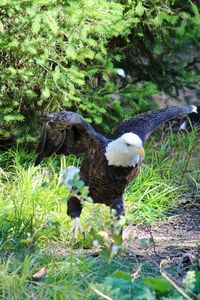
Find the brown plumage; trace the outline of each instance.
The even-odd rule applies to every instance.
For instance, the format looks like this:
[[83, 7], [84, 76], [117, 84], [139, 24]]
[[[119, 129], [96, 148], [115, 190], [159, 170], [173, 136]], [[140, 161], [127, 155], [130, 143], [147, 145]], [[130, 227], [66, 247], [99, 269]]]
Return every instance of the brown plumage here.
[[[124, 214], [124, 207], [123, 196], [124, 190], [127, 185], [138, 173], [142, 160], [142, 148], [143, 144], [150, 134], [158, 127], [165, 122], [175, 117], [191, 113], [195, 111], [195, 107], [190, 105], [185, 106], [171, 107], [145, 113], [125, 121], [117, 128], [114, 139], [109, 139], [98, 133], [79, 115], [73, 112], [66, 111], [62, 112], [52, 113], [47, 116], [46, 120], [37, 149], [37, 156], [35, 165], [38, 165], [44, 158], [49, 156], [53, 153], [67, 155], [71, 154], [80, 155], [84, 155], [84, 159], [80, 169], [80, 177], [89, 188], [89, 193], [92, 198], [94, 203], [102, 203], [116, 209], [117, 215]], [[72, 197], [67, 204], [68, 208], [67, 213], [72, 218], [76, 218], [80, 216], [82, 208], [79, 199]], [[118, 163], [117, 156], [120, 160]]]

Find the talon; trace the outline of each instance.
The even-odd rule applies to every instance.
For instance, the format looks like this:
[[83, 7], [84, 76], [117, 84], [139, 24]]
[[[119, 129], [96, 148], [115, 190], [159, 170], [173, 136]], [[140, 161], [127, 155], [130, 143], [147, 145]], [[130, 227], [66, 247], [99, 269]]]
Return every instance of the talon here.
[[77, 216], [74, 220], [72, 228], [70, 230], [67, 235], [71, 234], [72, 232], [77, 240], [78, 233], [80, 233], [84, 238], [85, 240], [85, 233], [78, 217]]

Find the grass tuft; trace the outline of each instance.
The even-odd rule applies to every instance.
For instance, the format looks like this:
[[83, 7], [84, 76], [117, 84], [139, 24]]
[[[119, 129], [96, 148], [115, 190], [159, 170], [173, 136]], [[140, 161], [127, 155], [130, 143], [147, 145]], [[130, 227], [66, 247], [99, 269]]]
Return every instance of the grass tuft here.
[[[125, 272], [131, 270], [136, 263], [122, 256], [115, 259], [109, 263], [103, 256], [95, 257], [95, 250], [92, 246], [93, 239], [99, 235], [103, 236], [110, 229], [111, 223], [109, 208], [102, 205], [86, 204], [81, 215], [81, 221], [86, 233], [86, 239], [77, 241], [65, 235], [71, 225], [71, 220], [66, 214], [66, 202], [69, 191], [64, 187], [57, 184], [59, 168], [59, 159], [54, 157], [44, 162], [42, 166], [33, 167], [33, 155], [27, 155], [26, 151], [16, 150], [11, 151], [0, 154], [2, 165], [0, 169], [0, 254], [0, 299], [9, 299], [97, 299], [97, 295], [91, 290], [90, 285], [97, 282], [102, 283], [107, 276], [119, 269]], [[146, 157], [142, 165], [141, 171], [136, 179], [126, 188], [127, 222], [152, 224], [157, 218], [164, 218], [169, 210], [178, 204], [180, 198], [184, 195], [189, 197], [198, 195], [200, 187], [199, 143], [198, 142], [197, 133], [194, 131], [189, 133], [176, 135], [171, 132], [162, 135], [162, 141], [158, 140], [154, 136], [146, 145]], [[39, 280], [34, 280], [33, 275], [43, 267], [47, 268], [48, 273]], [[67, 160], [67, 165], [79, 165], [80, 161], [70, 156]]]

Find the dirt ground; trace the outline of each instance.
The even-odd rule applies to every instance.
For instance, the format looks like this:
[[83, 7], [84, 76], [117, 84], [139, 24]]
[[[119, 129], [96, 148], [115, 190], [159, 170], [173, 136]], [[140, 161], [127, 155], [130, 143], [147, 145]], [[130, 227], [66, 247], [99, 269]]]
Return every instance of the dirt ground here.
[[[130, 224], [124, 229], [123, 238], [125, 251], [121, 254], [112, 260], [115, 262], [124, 268], [124, 265], [131, 272], [132, 276], [138, 276], [151, 275], [153, 276], [160, 275], [161, 265], [164, 266], [164, 270], [179, 282], [185, 277], [187, 271], [192, 270], [200, 271], [200, 198], [188, 200], [183, 199], [181, 204], [177, 208], [170, 212], [168, 216], [162, 221], [157, 221], [153, 226], [137, 225]], [[84, 249], [76, 249], [77, 254], [83, 253], [93, 257], [99, 256], [100, 252], [93, 248], [90, 249], [86, 248]], [[57, 253], [66, 253], [66, 248], [56, 249]], [[117, 258], [122, 257], [122, 262]]]
[[200, 270], [200, 198], [185, 201], [175, 210], [171, 212], [165, 220], [156, 222], [154, 226], [146, 226], [142, 225], [134, 226], [130, 224], [126, 229], [124, 233], [124, 237], [126, 253], [129, 257], [133, 256], [137, 256], [140, 261], [142, 261], [147, 257], [158, 264], [167, 259], [168, 264], [178, 277], [183, 276], [190, 268]]

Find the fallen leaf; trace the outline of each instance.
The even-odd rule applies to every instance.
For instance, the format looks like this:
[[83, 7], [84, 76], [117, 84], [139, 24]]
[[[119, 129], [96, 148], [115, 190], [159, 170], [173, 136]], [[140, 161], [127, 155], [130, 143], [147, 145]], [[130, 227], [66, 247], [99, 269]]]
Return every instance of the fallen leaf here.
[[46, 267], [42, 267], [39, 271], [32, 275], [34, 276], [31, 276], [35, 279], [41, 279], [42, 278], [48, 273], [48, 269]]

